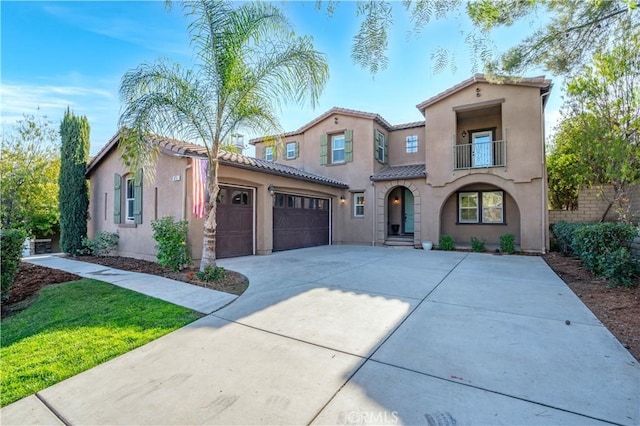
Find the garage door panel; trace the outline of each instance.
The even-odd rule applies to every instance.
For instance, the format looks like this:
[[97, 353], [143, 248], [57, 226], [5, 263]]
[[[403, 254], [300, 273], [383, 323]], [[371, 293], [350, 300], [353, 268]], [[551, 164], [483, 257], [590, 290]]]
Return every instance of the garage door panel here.
[[316, 246], [329, 244], [329, 217], [328, 200], [280, 194], [276, 194], [273, 218], [273, 250], [277, 251]]
[[217, 222], [216, 254], [217, 258], [223, 258], [249, 255], [253, 254], [253, 200], [251, 189], [229, 187], [221, 186], [218, 206], [216, 218]]

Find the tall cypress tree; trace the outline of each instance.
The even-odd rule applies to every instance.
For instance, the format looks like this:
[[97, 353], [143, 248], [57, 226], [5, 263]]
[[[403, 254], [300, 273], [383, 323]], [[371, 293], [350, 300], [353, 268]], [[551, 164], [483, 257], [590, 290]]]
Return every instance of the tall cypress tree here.
[[61, 164], [59, 178], [60, 243], [61, 250], [74, 256], [82, 247], [82, 240], [87, 234], [88, 209], [89, 201], [88, 185], [85, 175], [89, 152], [89, 140], [90, 128], [86, 116], [79, 117], [74, 115], [68, 108], [62, 121], [60, 129], [61, 139]]

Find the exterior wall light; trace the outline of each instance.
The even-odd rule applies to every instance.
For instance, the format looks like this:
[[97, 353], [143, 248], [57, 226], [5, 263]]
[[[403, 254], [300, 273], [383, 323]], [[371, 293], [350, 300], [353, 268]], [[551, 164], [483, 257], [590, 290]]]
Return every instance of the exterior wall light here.
[[463, 130], [461, 134], [463, 138], [466, 138], [467, 134], [466, 130]]
[[274, 186], [270, 184], [268, 187], [269, 192], [271, 196], [274, 196], [275, 194], [275, 190]]
[[341, 195], [340, 198], [340, 202], [343, 206], [346, 202], [346, 198], [345, 197]]
[[398, 196], [395, 196], [393, 200], [394, 205], [395, 204], [399, 204], [399, 200], [400, 201]]

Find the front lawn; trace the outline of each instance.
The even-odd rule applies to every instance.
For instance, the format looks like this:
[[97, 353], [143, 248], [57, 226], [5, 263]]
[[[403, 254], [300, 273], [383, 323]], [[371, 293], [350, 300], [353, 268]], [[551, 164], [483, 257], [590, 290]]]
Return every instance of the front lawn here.
[[0, 379], [0, 407], [9, 404], [160, 337], [201, 317], [199, 313], [96, 280], [84, 279], [77, 281], [50, 286], [42, 289], [37, 301], [27, 309], [2, 321], [1, 326], [0, 368], [2, 372]]

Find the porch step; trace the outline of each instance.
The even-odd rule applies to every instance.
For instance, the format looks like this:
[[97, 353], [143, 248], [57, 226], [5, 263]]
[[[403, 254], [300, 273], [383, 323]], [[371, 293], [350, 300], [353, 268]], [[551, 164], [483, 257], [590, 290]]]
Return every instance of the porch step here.
[[414, 247], [414, 245], [413, 238], [391, 237], [390, 237], [386, 239], [384, 244], [387, 246], [402, 247]]

